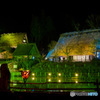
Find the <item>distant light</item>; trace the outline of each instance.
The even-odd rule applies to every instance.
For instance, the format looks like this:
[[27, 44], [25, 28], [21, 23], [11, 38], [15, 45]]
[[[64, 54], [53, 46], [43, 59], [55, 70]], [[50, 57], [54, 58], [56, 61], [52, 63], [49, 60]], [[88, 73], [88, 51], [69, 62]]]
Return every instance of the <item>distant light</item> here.
[[75, 81], [75, 83], [78, 83], [78, 81]]
[[61, 82], [60, 78], [58, 81], [59, 82]]
[[33, 57], [33, 61], [35, 59], [34, 55]]
[[78, 77], [79, 76], [78, 73], [75, 73], [75, 76]]
[[17, 65], [13, 65], [13, 68], [17, 68]]
[[51, 79], [48, 79], [49, 82], [51, 82]]
[[47, 60], [47, 57], [45, 57], [45, 60]]
[[32, 80], [36, 79], [34, 78], [33, 76]]
[[63, 90], [60, 90], [60, 92], [63, 92]]
[[51, 76], [51, 73], [48, 73], [49, 76]]
[[13, 86], [16, 86], [17, 84], [18, 83], [13, 83]]
[[58, 73], [58, 76], [61, 76], [61, 73]]
[[32, 73], [33, 76], [35, 76], [35, 73]]
[[27, 40], [23, 40], [23, 43], [27, 42], [25, 41]]
[[34, 92], [34, 88], [32, 91]]

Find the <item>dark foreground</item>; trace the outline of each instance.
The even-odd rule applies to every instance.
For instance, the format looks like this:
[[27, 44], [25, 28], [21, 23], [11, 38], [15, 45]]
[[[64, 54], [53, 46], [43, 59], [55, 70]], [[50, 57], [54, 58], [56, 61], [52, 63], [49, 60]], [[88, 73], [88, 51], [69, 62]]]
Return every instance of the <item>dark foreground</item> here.
[[46, 93], [40, 92], [36, 93], [22, 92], [0, 92], [0, 97], [1, 99], [0, 100], [39, 100], [37, 99], [42, 100], [68, 100], [68, 98], [78, 98], [82, 97], [82, 98], [86, 97], [87, 98], [92, 98], [90, 97], [95, 98], [93, 97], [97, 98], [95, 97], [100, 97], [100, 95], [98, 96], [76, 96], [72, 97], [70, 96], [70, 92], [63, 93], [62, 91], [62, 93], [60, 92], [61, 93], [57, 92], [58, 93], [54, 92]]

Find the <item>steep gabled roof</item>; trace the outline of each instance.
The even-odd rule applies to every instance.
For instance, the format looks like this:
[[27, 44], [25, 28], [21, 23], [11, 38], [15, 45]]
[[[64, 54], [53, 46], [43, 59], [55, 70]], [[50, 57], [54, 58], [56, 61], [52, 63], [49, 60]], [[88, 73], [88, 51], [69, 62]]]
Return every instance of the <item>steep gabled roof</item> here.
[[13, 56], [17, 56], [28, 55], [40, 56], [40, 54], [35, 43], [29, 43], [27, 44], [19, 44], [13, 54]]
[[[68, 32], [61, 34], [59, 39], [53, 50], [49, 51], [49, 52], [46, 57], [47, 58], [55, 56], [67, 56], [67, 54], [71, 56], [72, 55], [95, 55], [94, 52], [96, 52], [96, 48], [99, 52], [100, 49], [95, 47], [97, 46], [96, 45], [97, 43], [100, 44], [100, 29], [95, 29], [91, 30], [86, 30], [74, 32]], [[83, 34], [80, 34], [81, 33]]]
[[100, 29], [86, 29], [88, 30], [76, 31], [63, 33], [59, 36], [65, 37], [64, 36], [72, 34], [76, 34], [77, 32], [77, 34], [82, 33], [91, 33], [96, 32], [100, 32]]

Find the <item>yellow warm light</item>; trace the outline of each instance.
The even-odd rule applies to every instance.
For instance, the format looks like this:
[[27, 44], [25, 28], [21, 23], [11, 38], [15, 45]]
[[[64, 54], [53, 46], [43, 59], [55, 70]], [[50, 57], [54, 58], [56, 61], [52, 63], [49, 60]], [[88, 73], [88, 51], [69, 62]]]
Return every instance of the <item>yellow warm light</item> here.
[[75, 76], [78, 77], [79, 76], [78, 73], [75, 73]]
[[13, 86], [16, 86], [17, 84], [18, 83], [13, 83]]
[[60, 78], [58, 81], [59, 82], [61, 82]]
[[35, 80], [34, 76], [32, 79], [33, 80]]
[[49, 76], [51, 76], [51, 73], [48, 73]]
[[51, 79], [48, 79], [49, 82], [51, 82]]
[[78, 81], [75, 81], [75, 83], [78, 83]]
[[58, 73], [58, 76], [61, 76], [61, 73]]
[[32, 73], [33, 77], [35, 74], [36, 73]]

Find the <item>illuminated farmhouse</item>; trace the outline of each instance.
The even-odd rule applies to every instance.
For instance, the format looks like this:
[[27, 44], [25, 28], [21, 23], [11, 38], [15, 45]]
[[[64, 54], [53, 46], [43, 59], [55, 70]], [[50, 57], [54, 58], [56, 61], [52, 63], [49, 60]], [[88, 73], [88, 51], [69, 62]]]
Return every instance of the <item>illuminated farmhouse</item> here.
[[95, 29], [93, 30], [78, 31], [76, 32], [69, 32], [61, 34], [59, 39], [56, 45], [53, 50], [49, 51], [49, 52], [46, 57], [46, 59], [49, 59], [49, 61], [58, 61], [56, 62], [62, 61], [60, 62], [67, 61], [82, 61], [82, 62], [86, 61], [90, 61], [95, 57], [99, 59], [100, 59], [100, 29]]

